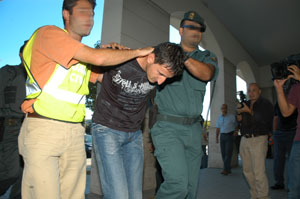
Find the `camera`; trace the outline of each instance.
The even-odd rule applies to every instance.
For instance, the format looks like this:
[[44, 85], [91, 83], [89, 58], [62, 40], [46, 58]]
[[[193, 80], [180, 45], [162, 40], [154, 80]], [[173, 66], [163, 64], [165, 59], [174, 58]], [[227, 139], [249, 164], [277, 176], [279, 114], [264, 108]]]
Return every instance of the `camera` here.
[[238, 99], [240, 106], [239, 108], [243, 108], [244, 106], [243, 102], [244, 103], [247, 101], [246, 96], [243, 91], [238, 91], [237, 93], [238, 97], [239, 101]]
[[288, 66], [292, 65], [296, 65], [299, 69], [300, 67], [300, 54], [295, 54], [297, 55], [291, 55], [277, 62], [275, 62], [271, 64], [272, 80], [279, 79], [286, 79], [289, 75], [293, 74], [289, 71], [288, 70]]
[[[288, 66], [292, 65], [296, 65], [299, 69], [300, 67], [300, 54], [295, 54], [297, 55], [291, 55], [277, 62], [271, 64], [272, 80], [279, 79], [286, 79], [289, 75], [293, 74], [289, 71], [288, 70]], [[287, 94], [292, 86], [293, 85], [299, 82], [299, 81], [292, 78], [291, 78], [287, 80], [283, 86], [284, 92]]]

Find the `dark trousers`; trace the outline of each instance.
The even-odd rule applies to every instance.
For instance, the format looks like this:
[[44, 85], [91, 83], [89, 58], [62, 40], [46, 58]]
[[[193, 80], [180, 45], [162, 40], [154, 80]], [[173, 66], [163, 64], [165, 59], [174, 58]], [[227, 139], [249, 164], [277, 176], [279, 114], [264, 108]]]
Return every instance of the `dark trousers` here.
[[10, 186], [12, 187], [10, 194], [10, 198], [13, 199], [17, 198], [21, 198], [21, 184], [22, 174], [23, 170], [22, 165], [23, 160], [19, 154], [18, 145], [18, 137], [20, 129], [21, 124], [21, 120], [5, 120], [4, 124], [3, 133], [3, 138], [0, 142], [0, 196], [6, 193]]
[[163, 182], [164, 180], [162, 174], [162, 170], [157, 160], [155, 162], [156, 174], [155, 172], [156, 181], [156, 185], [155, 192], [156, 194], [160, 186]]
[[239, 155], [240, 144], [242, 135], [241, 137], [241, 135], [237, 135], [236, 137], [235, 135], [234, 141], [237, 152]]
[[231, 172], [231, 163], [232, 155], [233, 151], [234, 139], [233, 133], [221, 133], [220, 142], [222, 158], [224, 163], [224, 170], [229, 172], [230, 170]]
[[202, 149], [203, 155], [202, 156], [201, 165], [200, 169], [203, 169], [208, 167], [208, 155], [206, 151], [206, 149], [207, 145], [202, 145]]
[[280, 185], [284, 185], [284, 171], [286, 159], [286, 155], [288, 155], [289, 156], [293, 142], [296, 130], [290, 131], [281, 131], [279, 130], [274, 133], [273, 139], [274, 137], [274, 164], [273, 166], [274, 176], [276, 184]]

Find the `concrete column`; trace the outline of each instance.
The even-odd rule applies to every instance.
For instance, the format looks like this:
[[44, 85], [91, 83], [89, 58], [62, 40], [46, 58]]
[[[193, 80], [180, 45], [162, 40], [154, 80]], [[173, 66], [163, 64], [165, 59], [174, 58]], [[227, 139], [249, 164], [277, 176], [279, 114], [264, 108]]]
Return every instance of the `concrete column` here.
[[[102, 34], [101, 43], [117, 42], [120, 43], [131, 48], [138, 48], [156, 45], [160, 43], [169, 41], [169, 33], [170, 15], [162, 9], [150, 1], [146, 0], [106, 0], [104, 6], [104, 10]], [[155, 161], [153, 154], [149, 152], [150, 138], [148, 124], [148, 115], [146, 114], [143, 130], [144, 144], [144, 155], [145, 159], [144, 166], [144, 179], [143, 190], [149, 190], [154, 189], [156, 185], [155, 176], [155, 169], [154, 165]], [[94, 156], [92, 156], [91, 180], [90, 185], [90, 192], [94, 194], [102, 195], [98, 172]]]
[[104, 45], [105, 44], [112, 42], [116, 42], [121, 43], [122, 20], [123, 16], [123, 1], [125, 0], [106, 0], [104, 4], [103, 17], [102, 32], [101, 41]]
[[270, 67], [271, 66], [267, 65], [262, 67], [259, 69], [259, 74], [258, 83], [262, 91], [262, 96], [270, 100], [270, 102], [274, 104], [276, 103], [277, 95], [275, 89], [275, 88], [272, 81], [270, 81], [272, 78], [272, 76], [270, 72]]
[[170, 15], [159, 7], [154, 4], [150, 1], [144, 0], [106, 0], [104, 6], [103, 22], [102, 31], [102, 37], [101, 39], [102, 43], [108, 43], [113, 41], [118, 42], [122, 44], [131, 48], [138, 48], [155, 45], [159, 43], [169, 41], [169, 33]]
[[[211, 126], [208, 131], [209, 132], [208, 155], [208, 167], [215, 168], [223, 168], [223, 163], [221, 155], [220, 146], [220, 142], [216, 144], [216, 122], [218, 117], [221, 113], [220, 109], [222, 104], [226, 103], [228, 106], [228, 112], [234, 114], [235, 114], [236, 100], [236, 67], [226, 59], [220, 61], [225, 64], [219, 66], [219, 74], [218, 79], [216, 83], [215, 92], [213, 98], [212, 109]], [[236, 150], [235, 149], [232, 159], [232, 166], [234, 166], [238, 163]]]

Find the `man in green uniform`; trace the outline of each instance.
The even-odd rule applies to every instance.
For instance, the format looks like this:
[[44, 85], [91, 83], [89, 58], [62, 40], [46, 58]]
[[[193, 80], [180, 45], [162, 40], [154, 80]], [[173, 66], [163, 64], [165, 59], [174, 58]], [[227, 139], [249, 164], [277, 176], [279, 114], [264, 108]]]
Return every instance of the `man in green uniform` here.
[[185, 13], [180, 25], [181, 45], [186, 53], [185, 69], [181, 78], [171, 78], [157, 90], [155, 101], [158, 107], [157, 121], [151, 130], [152, 139], [155, 147], [155, 155], [161, 167], [164, 180], [159, 189], [156, 195], [156, 199], [195, 199], [201, 162], [201, 152], [202, 128], [199, 121], [202, 113], [204, 96], [207, 82], [215, 79], [218, 72], [216, 56], [209, 51], [203, 51], [199, 50], [198, 46], [202, 39], [202, 35], [206, 28], [203, 18], [193, 11]]
[[[12, 199], [21, 199], [21, 186], [22, 172], [23, 170], [21, 166], [22, 162], [22, 158], [19, 154], [18, 145], [18, 137], [22, 122], [25, 114], [21, 111], [20, 106], [23, 101], [25, 97], [25, 90], [26, 72], [24, 67], [22, 63], [20, 65], [14, 66], [6, 65], [0, 69], [0, 118], [1, 122], [0, 137], [0, 196], [4, 194], [9, 188], [12, 184], [12, 187], [9, 198]], [[19, 55], [22, 61], [22, 52], [25, 45], [25, 41], [24, 44], [20, 49]]]

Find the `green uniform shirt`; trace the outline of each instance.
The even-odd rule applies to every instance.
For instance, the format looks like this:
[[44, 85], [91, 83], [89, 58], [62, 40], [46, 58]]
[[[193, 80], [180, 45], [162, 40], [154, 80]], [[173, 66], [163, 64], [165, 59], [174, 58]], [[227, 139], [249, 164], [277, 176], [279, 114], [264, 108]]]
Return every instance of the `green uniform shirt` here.
[[[194, 77], [185, 69], [182, 76], [169, 79], [161, 86], [159, 88], [156, 93], [155, 102], [158, 106], [159, 113], [169, 115], [185, 117], [196, 117], [202, 114], [203, 107], [203, 103], [206, 87], [207, 82], [201, 81]], [[215, 73], [213, 79], [214, 81], [216, 78], [218, 73], [217, 60], [215, 55], [209, 51], [202, 51], [197, 49], [192, 52], [187, 54], [191, 57], [195, 59], [205, 63], [212, 64], [215, 68]]]

